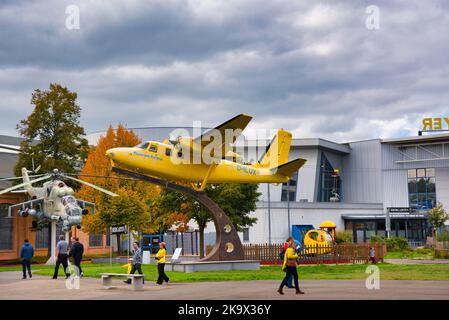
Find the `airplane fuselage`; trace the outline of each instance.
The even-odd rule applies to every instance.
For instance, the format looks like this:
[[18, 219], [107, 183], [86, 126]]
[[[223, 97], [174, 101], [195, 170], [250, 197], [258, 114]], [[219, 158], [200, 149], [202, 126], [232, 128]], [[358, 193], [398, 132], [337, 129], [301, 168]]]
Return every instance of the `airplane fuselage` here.
[[189, 163], [183, 163], [176, 148], [168, 144], [150, 141], [147, 148], [141, 148], [137, 147], [129, 148], [116, 148], [108, 150], [107, 155], [111, 160], [113, 166], [125, 169], [147, 175], [172, 180], [199, 183], [203, 181], [207, 175], [207, 183], [280, 183], [287, 182], [289, 177], [279, 174], [273, 173], [272, 169], [259, 167], [254, 165], [249, 165], [223, 159], [218, 159], [215, 163], [211, 164], [200, 163], [195, 164], [191, 158]]

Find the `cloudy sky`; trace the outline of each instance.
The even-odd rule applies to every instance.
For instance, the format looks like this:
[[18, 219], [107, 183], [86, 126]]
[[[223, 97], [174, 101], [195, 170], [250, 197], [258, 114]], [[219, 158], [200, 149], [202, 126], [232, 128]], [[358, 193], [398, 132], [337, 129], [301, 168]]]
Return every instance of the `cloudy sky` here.
[[[320, 137], [338, 141], [350, 141], [369, 138], [415, 135], [424, 116], [449, 116], [449, 6], [447, 1], [395, 0], [386, 1], [234, 0], [183, 0], [33, 1], [1, 0], [0, 8], [0, 134], [17, 135], [15, 125], [31, 112], [30, 94], [35, 88], [46, 89], [50, 82], [57, 82], [78, 93], [78, 101], [82, 109], [81, 123], [88, 133], [104, 129], [110, 124], [124, 123], [129, 127], [191, 125], [193, 120], [201, 120], [204, 126], [214, 126], [239, 113], [246, 113], [255, 116], [250, 128], [284, 128], [294, 132], [295, 137]], [[79, 29], [70, 28], [77, 21], [65, 11], [69, 5], [76, 5], [80, 11]], [[379, 29], [372, 11], [366, 9], [373, 4], [379, 9]]]

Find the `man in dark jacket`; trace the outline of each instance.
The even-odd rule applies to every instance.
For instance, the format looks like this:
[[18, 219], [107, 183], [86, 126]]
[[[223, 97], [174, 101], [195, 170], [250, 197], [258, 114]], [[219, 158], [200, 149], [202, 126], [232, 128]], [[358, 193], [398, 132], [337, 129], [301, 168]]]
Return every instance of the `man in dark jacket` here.
[[83, 276], [81, 265], [82, 257], [84, 252], [84, 248], [82, 244], [79, 242], [79, 238], [77, 237], [72, 237], [72, 245], [69, 252], [69, 257], [73, 257], [74, 265], [78, 268], [79, 274], [79, 276]]
[[34, 250], [32, 245], [30, 244], [28, 239], [25, 239], [22, 247], [20, 252], [20, 256], [22, 264], [23, 275], [23, 279], [26, 279], [26, 270], [28, 270], [28, 274], [30, 278], [32, 278], [31, 267], [31, 260], [34, 255]]

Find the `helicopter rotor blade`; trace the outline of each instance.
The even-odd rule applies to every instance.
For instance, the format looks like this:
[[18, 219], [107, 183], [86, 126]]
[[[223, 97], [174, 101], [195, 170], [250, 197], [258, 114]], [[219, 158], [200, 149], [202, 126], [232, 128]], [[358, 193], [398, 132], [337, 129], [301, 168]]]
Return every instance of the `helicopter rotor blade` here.
[[20, 188], [25, 186], [31, 184], [44, 180], [48, 179], [52, 177], [51, 175], [46, 175], [42, 177], [34, 180], [32, 180], [28, 182], [22, 183], [9, 188], [5, 189], [1, 191], [0, 190], [0, 195], [3, 194], [7, 193], [13, 190], [20, 189]]
[[0, 149], [4, 149], [12, 151], [20, 152], [22, 150], [18, 147], [16, 147], [0, 144]]
[[64, 175], [71, 176], [87, 177], [98, 178], [112, 179], [127, 180], [138, 181], [138, 179], [132, 178], [123, 177], [117, 176], [106, 176], [102, 175], [84, 174], [66, 174]]
[[119, 196], [119, 195], [114, 193], [110, 191], [97, 186], [82, 180], [66, 175], [62, 175], [63, 178], [65, 178], [79, 182], [91, 187], [98, 190], [111, 196]]

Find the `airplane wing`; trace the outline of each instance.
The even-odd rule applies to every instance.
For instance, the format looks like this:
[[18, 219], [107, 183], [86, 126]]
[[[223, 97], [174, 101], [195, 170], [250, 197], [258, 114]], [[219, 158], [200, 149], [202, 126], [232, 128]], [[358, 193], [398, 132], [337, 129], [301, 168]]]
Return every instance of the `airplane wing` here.
[[253, 117], [245, 114], [240, 114], [225, 122], [215, 128], [208, 131], [193, 140], [194, 144], [200, 145], [202, 149], [214, 141], [215, 137], [220, 134], [221, 139], [220, 143], [221, 147], [221, 154], [223, 159], [230, 149], [231, 151], [231, 144], [235, 143], [235, 142], [242, 132], [246, 127]]

